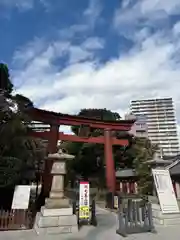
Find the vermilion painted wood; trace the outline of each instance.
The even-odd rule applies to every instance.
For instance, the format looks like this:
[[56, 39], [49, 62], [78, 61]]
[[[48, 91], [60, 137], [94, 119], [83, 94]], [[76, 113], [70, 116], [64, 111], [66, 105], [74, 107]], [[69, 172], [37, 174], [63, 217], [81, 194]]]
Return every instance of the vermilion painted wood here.
[[55, 125], [64, 125], [73, 126], [88, 125], [89, 127], [101, 129], [107, 129], [123, 131], [128, 131], [132, 128], [131, 127], [135, 121], [133, 120], [129, 120], [109, 121], [104, 121], [96, 119], [86, 118], [84, 117], [74, 116], [66, 114], [52, 112], [34, 108], [27, 110], [27, 113], [31, 116], [34, 121], [41, 121], [48, 124]]
[[[62, 133], [64, 132], [59, 132], [58, 135], [58, 140], [70, 141], [75, 142], [80, 142], [95, 143], [104, 144], [105, 142], [104, 136], [96, 137], [80, 137], [75, 135], [67, 134]], [[127, 139], [117, 139], [114, 137], [111, 138], [112, 144], [113, 145], [129, 146], [127, 145], [129, 144]], [[49, 131], [44, 132], [34, 132], [31, 134], [35, 137], [46, 139], [48, 140], [51, 134], [52, 133]]]

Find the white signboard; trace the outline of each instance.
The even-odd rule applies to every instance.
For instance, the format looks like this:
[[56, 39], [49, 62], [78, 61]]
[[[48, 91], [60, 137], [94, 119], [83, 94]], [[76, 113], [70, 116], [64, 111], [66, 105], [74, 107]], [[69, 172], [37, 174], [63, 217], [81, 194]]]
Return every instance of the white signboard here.
[[80, 182], [79, 197], [79, 219], [89, 219], [90, 215], [89, 197], [89, 182]]
[[31, 187], [28, 185], [18, 185], [15, 187], [14, 194], [12, 204], [12, 209], [28, 209], [29, 203], [30, 193]]
[[169, 172], [169, 170], [156, 169], [152, 169], [152, 172], [156, 188], [160, 204], [161, 209], [163, 213], [175, 213], [179, 212], [179, 209], [177, 201], [173, 187], [171, 179]]

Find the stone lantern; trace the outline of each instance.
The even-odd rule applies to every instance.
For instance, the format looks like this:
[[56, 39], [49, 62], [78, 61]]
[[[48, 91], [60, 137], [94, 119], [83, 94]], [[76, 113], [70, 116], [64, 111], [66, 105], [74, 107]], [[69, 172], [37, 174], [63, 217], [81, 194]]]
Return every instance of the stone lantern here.
[[53, 161], [51, 173], [52, 175], [52, 184], [49, 196], [45, 201], [45, 206], [41, 207], [41, 212], [37, 214], [35, 224], [35, 229], [38, 234], [45, 233], [60, 233], [73, 233], [78, 231], [77, 220], [76, 215], [73, 215], [72, 206], [71, 207], [69, 199], [64, 196], [64, 176], [66, 173], [66, 161], [74, 159], [74, 156], [62, 152], [62, 150], [57, 151], [59, 152], [53, 154], [49, 154], [46, 161]]

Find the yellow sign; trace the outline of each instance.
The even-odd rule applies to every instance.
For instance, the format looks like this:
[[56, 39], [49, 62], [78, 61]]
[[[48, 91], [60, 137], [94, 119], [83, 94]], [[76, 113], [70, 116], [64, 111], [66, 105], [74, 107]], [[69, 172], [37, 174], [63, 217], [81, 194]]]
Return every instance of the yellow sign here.
[[89, 219], [89, 212], [90, 214], [89, 207], [87, 206], [81, 206], [79, 210], [79, 218], [82, 219]]

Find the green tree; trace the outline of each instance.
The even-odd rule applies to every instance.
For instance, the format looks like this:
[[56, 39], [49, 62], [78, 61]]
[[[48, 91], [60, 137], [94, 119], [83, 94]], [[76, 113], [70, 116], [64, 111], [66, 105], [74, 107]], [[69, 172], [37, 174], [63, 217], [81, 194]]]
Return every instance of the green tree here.
[[153, 182], [151, 171], [151, 167], [148, 161], [153, 159], [154, 155], [156, 152], [158, 148], [158, 146], [154, 144], [152, 144], [150, 140], [146, 138], [135, 138], [130, 150], [130, 155], [133, 159], [134, 167], [138, 176], [138, 191], [141, 195], [145, 195], [152, 194]]
[[45, 147], [40, 139], [36, 139], [30, 136], [30, 130], [29, 126], [32, 120], [25, 114], [24, 115], [23, 109], [29, 106], [34, 107], [31, 101], [25, 97], [20, 95], [12, 95], [13, 86], [9, 78], [9, 75], [7, 67], [0, 64], [1, 68], [1, 77], [2, 83], [0, 87], [0, 188], [9, 187], [7, 186], [15, 185], [25, 180], [30, 180], [27, 178], [31, 178], [34, 176], [27, 176], [30, 171], [34, 174], [36, 170], [37, 166], [41, 165], [45, 155]]
[[[117, 121], [121, 119], [120, 115], [116, 112], [113, 112], [104, 108], [105, 109], [83, 109], [79, 112], [78, 116], [100, 120], [107, 121]], [[90, 136], [94, 136], [94, 137], [98, 136], [103, 135], [103, 131], [101, 129], [97, 129], [91, 128], [84, 126], [72, 126], [72, 132], [73, 132], [77, 135]]]
[[0, 90], [5, 92], [6, 96], [7, 96], [12, 93], [13, 87], [13, 85], [11, 81], [10, 80], [9, 72], [8, 68], [6, 64], [0, 63]]

